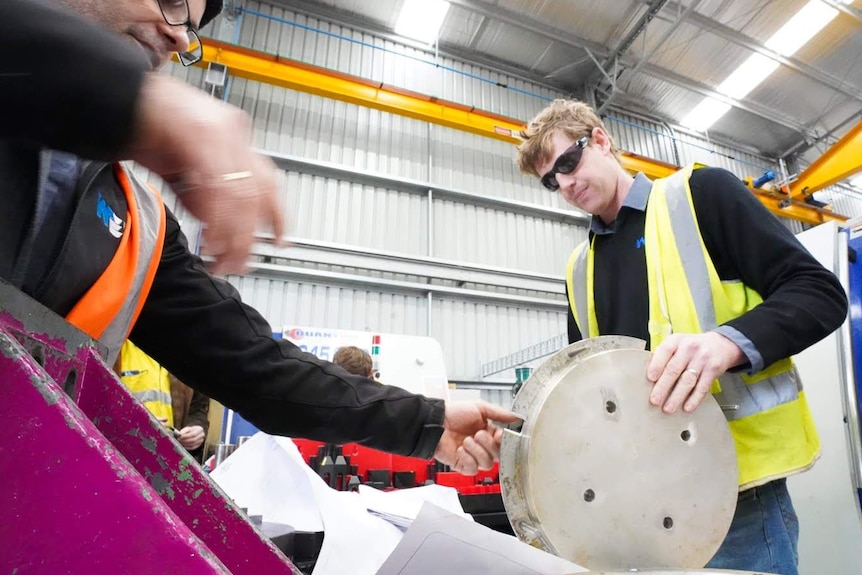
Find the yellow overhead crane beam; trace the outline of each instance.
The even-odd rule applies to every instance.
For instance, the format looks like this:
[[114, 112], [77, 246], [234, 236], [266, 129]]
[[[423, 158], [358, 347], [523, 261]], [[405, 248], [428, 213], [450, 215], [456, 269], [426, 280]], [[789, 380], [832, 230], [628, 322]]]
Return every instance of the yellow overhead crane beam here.
[[862, 123], [859, 123], [833, 145], [821, 156], [799, 175], [798, 179], [789, 184], [792, 199], [802, 199], [819, 190], [848, 178], [862, 169]]
[[[200, 65], [204, 66], [211, 62], [226, 66], [233, 76], [278, 86], [359, 105], [513, 143], [519, 143], [518, 132], [524, 126], [523, 122], [431, 96], [409, 91], [304, 63], [210, 39], [203, 39], [204, 55]], [[777, 215], [815, 224], [830, 220], [845, 221], [846, 217], [796, 201], [792, 201], [785, 195], [751, 189], [769, 210]], [[653, 179], [666, 176], [677, 170], [676, 166], [623, 151], [621, 162], [624, 168], [634, 173], [641, 172]]]

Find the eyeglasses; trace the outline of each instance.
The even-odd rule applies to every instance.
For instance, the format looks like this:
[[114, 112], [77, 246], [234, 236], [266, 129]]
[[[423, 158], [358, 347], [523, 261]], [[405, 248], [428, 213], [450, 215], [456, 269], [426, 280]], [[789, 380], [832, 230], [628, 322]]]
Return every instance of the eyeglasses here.
[[574, 171], [577, 167], [581, 159], [584, 149], [589, 142], [590, 136], [588, 135], [582, 137], [560, 155], [555, 162], [551, 170], [541, 177], [541, 182], [548, 190], [556, 192], [560, 186], [556, 178], [557, 174], [568, 174]]
[[167, 23], [172, 26], [185, 26], [188, 36], [188, 47], [186, 51], [178, 52], [178, 57], [181, 63], [185, 66], [189, 66], [194, 64], [201, 60], [203, 53], [203, 47], [199, 36], [191, 22], [189, 6], [187, 0], [157, 0], [164, 18]]

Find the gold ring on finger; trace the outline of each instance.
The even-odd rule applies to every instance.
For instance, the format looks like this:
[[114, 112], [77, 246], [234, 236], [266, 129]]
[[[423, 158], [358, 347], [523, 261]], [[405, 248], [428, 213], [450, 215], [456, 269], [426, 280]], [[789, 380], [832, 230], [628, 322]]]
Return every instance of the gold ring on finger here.
[[239, 171], [225, 174], [220, 176], [220, 180], [227, 182], [232, 181], [249, 178], [253, 176], [252, 172], [248, 171]]

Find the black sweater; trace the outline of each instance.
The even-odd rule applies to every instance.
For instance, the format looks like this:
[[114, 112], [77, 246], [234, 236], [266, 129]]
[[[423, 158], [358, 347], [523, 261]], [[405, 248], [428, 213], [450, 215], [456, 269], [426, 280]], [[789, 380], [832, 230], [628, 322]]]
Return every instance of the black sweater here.
[[[765, 366], [804, 350], [839, 327], [848, 312], [845, 292], [835, 276], [816, 261], [791, 233], [754, 196], [735, 176], [725, 170], [705, 167], [692, 173], [690, 184], [698, 224], [707, 250], [721, 280], [740, 280], [760, 294], [764, 301], [753, 310], [727, 323], [748, 338], [761, 355]], [[617, 216], [615, 233], [595, 236], [595, 306], [600, 333], [604, 335], [628, 335], [648, 341], [648, 301], [645, 251], [635, 246], [644, 233], [645, 212], [624, 207]], [[568, 323], [569, 342], [579, 341], [582, 337], [570, 309]]]

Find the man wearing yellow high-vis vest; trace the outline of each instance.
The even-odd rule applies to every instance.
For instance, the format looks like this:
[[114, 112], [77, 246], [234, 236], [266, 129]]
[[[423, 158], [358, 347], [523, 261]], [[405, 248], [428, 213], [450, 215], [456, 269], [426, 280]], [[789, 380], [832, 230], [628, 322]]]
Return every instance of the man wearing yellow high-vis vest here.
[[820, 265], [736, 177], [725, 170], [689, 165], [671, 176], [652, 182], [642, 174], [632, 177], [619, 164], [618, 151], [600, 118], [582, 102], [555, 100], [522, 130], [523, 141], [518, 149], [519, 168], [576, 207], [592, 215], [588, 240], [574, 249], [568, 264], [569, 342], [600, 335], [628, 335], [646, 340], [653, 353], [646, 376], [654, 385], [649, 402], [668, 413], [695, 410], [709, 392], [723, 405], [734, 407], [724, 411], [736, 445], [739, 468], [740, 495], [730, 532], [708, 567], [797, 575], [798, 524], [786, 486], [786, 477], [810, 469], [820, 454], [820, 445], [801, 382], [790, 358], [841, 326], [847, 311], [846, 295], [836, 277]]

